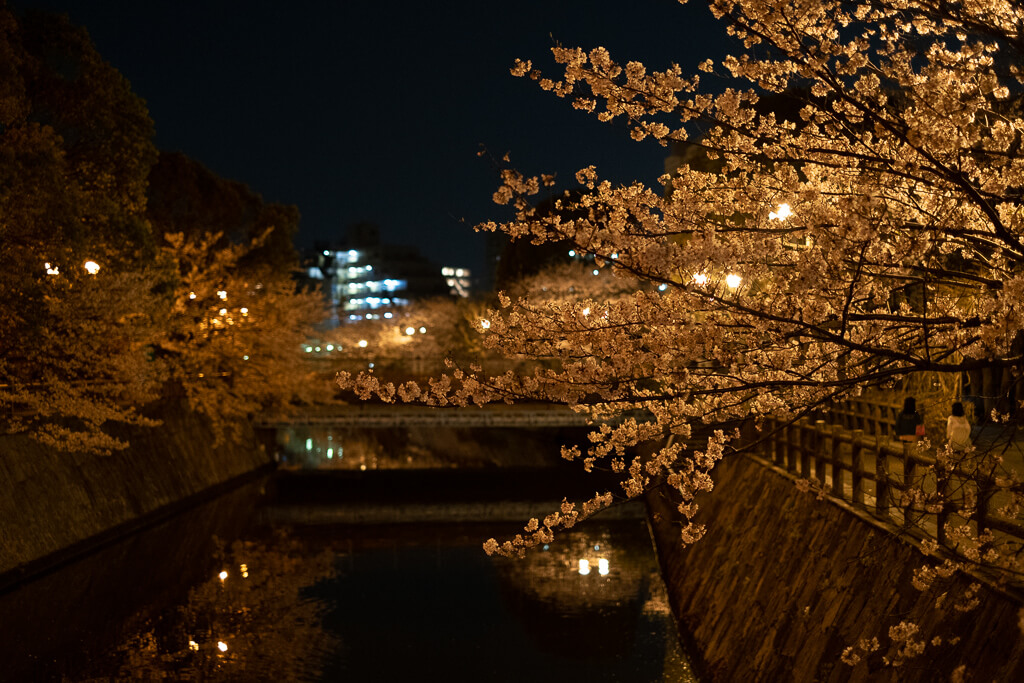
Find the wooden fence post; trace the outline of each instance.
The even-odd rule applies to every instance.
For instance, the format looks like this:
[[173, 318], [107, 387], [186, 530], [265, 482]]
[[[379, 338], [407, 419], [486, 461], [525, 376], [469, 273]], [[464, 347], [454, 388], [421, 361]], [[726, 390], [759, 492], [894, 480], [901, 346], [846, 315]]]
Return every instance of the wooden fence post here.
[[792, 473], [796, 473], [796, 457], [797, 455], [795, 445], [793, 441], [793, 436], [794, 424], [787, 424], [781, 431], [783, 438], [783, 445], [785, 456], [785, 462], [786, 470]]
[[988, 477], [984, 475], [980, 475], [977, 480], [977, 500], [974, 518], [976, 523], [977, 532], [980, 536], [987, 528], [988, 507], [993, 494], [994, 482]]
[[[815, 444], [815, 475], [819, 482], [824, 486], [826, 482], [825, 473], [825, 462], [824, 451], [826, 439], [825, 436], [825, 424], [824, 420], [816, 420], [814, 424]], [[835, 482], [835, 469], [833, 465], [833, 487]]]
[[946, 535], [945, 526], [948, 519], [948, 513], [949, 507], [946, 499], [948, 488], [949, 473], [943, 472], [938, 463], [936, 463], [935, 471], [936, 473], [936, 491], [940, 506], [939, 511], [936, 515], [936, 540], [941, 545], [945, 545], [947, 540]]
[[851, 498], [853, 503], [862, 508], [865, 504], [864, 497], [863, 476], [864, 472], [863, 455], [863, 444], [861, 440], [855, 436], [852, 441], [851, 448]]
[[814, 451], [815, 443], [815, 434], [809, 424], [809, 419], [805, 417], [800, 419], [797, 425], [798, 433], [798, 442], [800, 445], [800, 475], [804, 478], [810, 478], [810, 469], [811, 455]]
[[880, 515], [883, 519], [888, 520], [889, 516], [890, 500], [891, 496], [887, 469], [887, 455], [883, 448], [881, 439], [876, 435], [874, 441], [876, 469], [875, 475], [876, 477], [876, 513]]

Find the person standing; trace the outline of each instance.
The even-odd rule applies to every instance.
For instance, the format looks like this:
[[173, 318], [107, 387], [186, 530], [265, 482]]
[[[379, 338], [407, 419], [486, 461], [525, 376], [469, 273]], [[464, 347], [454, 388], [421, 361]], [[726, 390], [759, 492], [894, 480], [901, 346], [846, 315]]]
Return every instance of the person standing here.
[[912, 397], [907, 397], [904, 402], [902, 412], [897, 416], [896, 423], [896, 435], [899, 440], [908, 442], [917, 441], [920, 437], [924, 435], [924, 423], [923, 419], [916, 409], [916, 400]]
[[959, 401], [952, 404], [951, 414], [947, 419], [946, 434], [947, 442], [953, 450], [963, 451], [967, 449], [972, 445], [971, 438], [971, 427], [966, 417], [963, 405]]

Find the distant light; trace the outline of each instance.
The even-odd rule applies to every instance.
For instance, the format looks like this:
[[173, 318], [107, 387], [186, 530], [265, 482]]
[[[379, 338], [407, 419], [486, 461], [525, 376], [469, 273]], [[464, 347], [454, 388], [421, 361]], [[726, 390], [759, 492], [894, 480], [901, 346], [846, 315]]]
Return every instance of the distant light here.
[[618, 259], [619, 256], [617, 252], [611, 254], [611, 259]]
[[458, 277], [463, 277], [465, 273], [464, 269], [460, 268], [455, 270], [455, 276]]
[[569, 250], [568, 254], [570, 258], [571, 257], [575, 257], [576, 255], [576, 251], [574, 250]]
[[240, 571], [243, 578], [247, 578], [248, 576], [248, 569], [247, 564], [244, 563], [240, 565]]
[[668, 285], [664, 283], [663, 283], [658, 286], [658, 290], [661, 291], [666, 291], [668, 287]]
[[584, 316], [588, 316], [590, 313], [590, 309], [588, 306], [581, 311], [581, 314]]
[[419, 331], [421, 334], [425, 334], [427, 330], [426, 329], [426, 328], [421, 326], [419, 329]]
[[393, 316], [394, 315], [390, 312], [385, 312], [384, 314], [384, 318], [387, 319], [391, 319]]
[[217, 295], [220, 299], [224, 300], [227, 298], [227, 294], [226, 290], [217, 290]]
[[365, 268], [366, 272], [367, 270], [368, 272], [373, 270], [373, 268], [371, 265], [367, 265]]
[[787, 203], [779, 204], [777, 211], [769, 213], [769, 220], [778, 220], [782, 221], [791, 216], [792, 214], [791, 207]]
[[326, 346], [326, 350], [330, 352], [331, 351], [333, 351], [335, 347], [334, 346], [333, 344], [329, 344]]
[[599, 271], [598, 269], [594, 269], [592, 272], [595, 276], [599, 275]]
[[51, 267], [51, 264], [47, 262], [48, 263], [44, 263], [45, 268], [48, 275], [59, 275], [59, 267]]
[[365, 464], [361, 464], [360, 466], [360, 470], [366, 470], [366, 466]]
[[221, 308], [220, 310], [219, 308], [219, 315], [224, 316], [227, 314], [227, 310], [225, 308]]
[[329, 250], [324, 250], [323, 253], [324, 256], [329, 256], [330, 254]]
[[358, 342], [358, 346], [361, 348], [366, 348], [368, 344], [367, 340], [363, 339]]
[[305, 352], [308, 353], [312, 352], [312, 350], [313, 350], [311, 346], [306, 346], [305, 348]]
[[307, 438], [305, 444], [305, 446], [307, 451], [311, 451], [313, 447], [313, 441], [311, 438]]
[[491, 325], [490, 321], [486, 319], [482, 319], [480, 322], [482, 329], [489, 329]]
[[742, 277], [736, 274], [729, 274], [726, 278], [726, 282], [727, 286], [731, 289], [735, 289], [739, 287], [742, 281]]
[[217, 646], [217, 647], [221, 652], [225, 652], [228, 650], [228, 646], [225, 642], [221, 641], [218, 641]]
[[315, 351], [319, 353], [321, 351], [321, 347], [320, 346], [316, 346], [314, 349]]
[[405, 329], [405, 333], [410, 336], [414, 334], [415, 334], [416, 330], [414, 327], [410, 326]]
[[199, 646], [197, 642], [193, 640], [190, 640], [188, 644], [190, 649], [194, 651], [198, 651], [199, 650]]
[[240, 313], [244, 316], [247, 316], [248, 314], [248, 308], [244, 307], [240, 309]]
[[545, 551], [549, 550], [549, 544], [544, 544], [542, 548], [542, 550], [546, 550]]
[[194, 300], [196, 297], [196, 296], [195, 292], [190, 292], [189, 294], [189, 298], [190, 300]]
[[376, 365], [372, 362], [368, 363], [368, 369], [373, 369], [375, 366]]
[[606, 558], [602, 558], [598, 560], [598, 568], [599, 574], [603, 576], [609, 574], [609, 562]]
[[700, 286], [705, 286], [708, 281], [708, 275], [705, 273], [696, 273], [693, 275], [693, 279], [696, 284]]
[[326, 457], [329, 459], [333, 459], [333, 457], [334, 453], [333, 448], [328, 448], [326, 453]]
[[228, 573], [226, 570], [222, 570], [218, 575], [219, 579], [223, 581], [228, 577]]
[[88, 274], [95, 275], [100, 270], [100, 266], [95, 261], [89, 260], [84, 263], [84, 267]]
[[580, 559], [578, 565], [578, 570], [579, 574], [584, 576], [589, 574], [591, 570], [590, 569], [589, 561], [585, 559]]
[[244, 355], [242, 359], [246, 361], [249, 360], [249, 356], [248, 355]]

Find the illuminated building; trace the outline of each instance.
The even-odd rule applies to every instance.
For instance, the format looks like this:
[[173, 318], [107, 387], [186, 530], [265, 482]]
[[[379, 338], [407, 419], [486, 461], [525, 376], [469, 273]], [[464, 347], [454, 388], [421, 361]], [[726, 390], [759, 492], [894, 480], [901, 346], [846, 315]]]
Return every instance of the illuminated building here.
[[338, 246], [320, 246], [306, 265], [306, 277], [323, 282], [323, 288], [331, 303], [335, 325], [359, 321], [391, 318], [395, 311], [415, 300], [440, 296], [468, 296], [470, 288], [469, 269], [436, 266], [413, 247], [387, 244], [381, 244], [376, 226], [363, 223], [350, 228], [345, 241]]

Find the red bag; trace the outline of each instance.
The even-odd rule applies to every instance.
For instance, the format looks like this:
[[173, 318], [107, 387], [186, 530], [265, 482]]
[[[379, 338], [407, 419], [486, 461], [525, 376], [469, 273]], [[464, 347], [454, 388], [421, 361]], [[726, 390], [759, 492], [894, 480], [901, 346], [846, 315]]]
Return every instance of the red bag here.
[[925, 427], [922, 423], [915, 426], [915, 435], [919, 437], [925, 436]]

